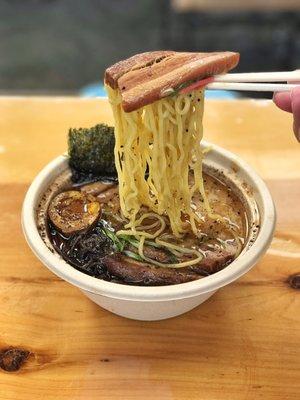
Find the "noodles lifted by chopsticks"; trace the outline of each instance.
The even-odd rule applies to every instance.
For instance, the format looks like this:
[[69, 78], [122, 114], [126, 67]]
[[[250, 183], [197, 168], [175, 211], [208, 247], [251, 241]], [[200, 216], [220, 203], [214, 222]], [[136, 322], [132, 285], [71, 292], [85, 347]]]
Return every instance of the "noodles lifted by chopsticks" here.
[[[119, 182], [120, 205], [123, 214], [129, 221], [126, 227], [126, 233], [132, 233], [138, 236], [145, 236], [142, 231], [138, 230], [138, 213], [144, 205], [151, 211], [159, 215], [166, 215], [169, 219], [172, 232], [178, 237], [186, 231], [186, 222], [183, 217], [184, 215], [188, 217], [192, 231], [197, 234], [196, 222], [199, 218], [191, 207], [192, 197], [197, 191], [201, 193], [207, 213], [212, 216], [210, 207], [205, 194], [202, 175], [202, 162], [203, 156], [200, 145], [203, 133], [202, 123], [204, 100], [203, 90], [197, 90], [187, 95], [181, 95], [165, 98], [130, 113], [124, 113], [121, 104], [121, 97], [119, 91], [106, 86], [116, 122], [115, 133], [116, 138], [115, 159]], [[193, 179], [189, 179], [192, 173]]]

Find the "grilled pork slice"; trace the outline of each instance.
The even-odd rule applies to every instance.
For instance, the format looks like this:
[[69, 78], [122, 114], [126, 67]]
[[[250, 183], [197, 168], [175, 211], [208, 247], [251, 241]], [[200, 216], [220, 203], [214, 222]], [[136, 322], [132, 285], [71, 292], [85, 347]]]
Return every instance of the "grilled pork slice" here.
[[[118, 277], [128, 283], [147, 285], [167, 285], [183, 283], [198, 279], [202, 276], [207, 276], [219, 271], [229, 264], [234, 259], [235, 253], [234, 247], [232, 250], [219, 249], [221, 250], [211, 250], [204, 248], [205, 254], [205, 258], [197, 265], [185, 268], [171, 268], [157, 267], [145, 262], [139, 262], [117, 253], [113, 255], [105, 257], [104, 263], [109, 273]], [[161, 258], [160, 250], [153, 249], [152, 251], [157, 253], [156, 258], [153, 253], [152, 256], [161, 262], [166, 262], [167, 260]]]
[[179, 89], [194, 82], [214, 75], [226, 73], [237, 65], [239, 60], [239, 54], [234, 52], [193, 53], [185, 52], [160, 51], [139, 54], [116, 64], [107, 69], [105, 73], [105, 82], [113, 88], [119, 88], [122, 98], [122, 105], [125, 112], [130, 112], [174, 93]]
[[161, 61], [163, 59], [175, 53], [174, 51], [154, 51], [150, 52], [146, 52], [135, 55], [127, 59], [118, 62], [105, 70], [105, 82], [113, 88], [117, 88], [118, 79], [128, 72], [137, 70]]
[[224, 268], [233, 261], [235, 257], [236, 251], [235, 247], [232, 246], [225, 249], [210, 249], [206, 246], [202, 246], [201, 249], [205, 254], [205, 258], [203, 258], [199, 264], [194, 266], [189, 267], [189, 270], [197, 273], [201, 275], [209, 275], [218, 272]]
[[136, 261], [130, 258], [117, 253], [113, 255], [105, 257], [103, 262], [110, 274], [122, 279], [126, 283], [145, 285], [167, 285], [185, 283], [194, 280], [199, 279], [199, 275], [191, 271], [182, 271], [178, 269], [165, 268], [161, 267], [156, 267], [147, 263]]
[[112, 186], [116, 186], [113, 183], [109, 182], [104, 182], [99, 181], [87, 184], [86, 184], [80, 187], [80, 191], [86, 194], [91, 194], [89, 195], [97, 196], [102, 193], [106, 191], [112, 187]]

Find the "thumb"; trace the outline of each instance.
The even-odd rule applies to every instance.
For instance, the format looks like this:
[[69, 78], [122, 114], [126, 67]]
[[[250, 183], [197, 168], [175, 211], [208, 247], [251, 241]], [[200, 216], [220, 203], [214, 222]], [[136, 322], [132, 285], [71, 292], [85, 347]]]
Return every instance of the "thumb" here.
[[291, 107], [293, 115], [294, 120], [293, 127], [295, 135], [298, 141], [300, 142], [300, 86], [292, 90], [291, 95]]
[[291, 101], [291, 92], [275, 92], [273, 96], [273, 100], [277, 107], [284, 111], [291, 112], [292, 112]]

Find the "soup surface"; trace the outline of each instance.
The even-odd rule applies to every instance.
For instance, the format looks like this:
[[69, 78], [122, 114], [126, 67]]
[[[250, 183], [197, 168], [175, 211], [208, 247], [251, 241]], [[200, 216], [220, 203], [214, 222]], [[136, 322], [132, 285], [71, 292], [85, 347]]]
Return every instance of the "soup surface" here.
[[[127, 221], [122, 217], [118, 192], [118, 185], [111, 181], [100, 181], [79, 185], [72, 184], [65, 186], [61, 193], [75, 191], [100, 203], [101, 211], [98, 218], [90, 218], [90, 226], [64, 232], [50, 213], [51, 203], [48, 209], [47, 228], [48, 236], [53, 247], [64, 259], [75, 268], [85, 273], [103, 280], [126, 284], [143, 285], [166, 285], [187, 282], [215, 273], [224, 268], [238, 256], [242, 249], [248, 234], [247, 217], [245, 210], [240, 200], [231, 189], [215, 178], [204, 173], [205, 188], [213, 216], [208, 216], [200, 193], [193, 197], [192, 206], [199, 218], [197, 224], [199, 235], [195, 236], [189, 228], [188, 217], [185, 222], [186, 226], [186, 233], [179, 238], [173, 235], [169, 226], [166, 216], [162, 216], [166, 226], [156, 239], [146, 239], [144, 244], [142, 253], [138, 242], [134, 236], [120, 235], [116, 233], [124, 229]], [[149, 236], [157, 231], [157, 221], [150, 214], [142, 222], [143, 230], [147, 229]], [[77, 201], [71, 212], [78, 213], [78, 220], [82, 223], [81, 211]], [[144, 208], [141, 214], [147, 215], [148, 210]]]

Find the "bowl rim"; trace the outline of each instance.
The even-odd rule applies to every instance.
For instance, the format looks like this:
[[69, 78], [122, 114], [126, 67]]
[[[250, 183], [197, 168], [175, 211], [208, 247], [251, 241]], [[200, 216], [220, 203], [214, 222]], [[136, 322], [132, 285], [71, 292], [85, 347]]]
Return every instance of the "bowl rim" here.
[[261, 198], [263, 211], [260, 221], [260, 229], [256, 239], [252, 246], [224, 269], [210, 276], [190, 282], [174, 285], [150, 287], [121, 284], [109, 282], [90, 276], [77, 270], [62, 259], [59, 254], [50, 250], [43, 241], [39, 233], [36, 222], [36, 211], [41, 195], [41, 191], [47, 181], [52, 180], [62, 172], [67, 165], [67, 157], [63, 155], [59, 156], [46, 165], [33, 180], [27, 192], [23, 203], [21, 221], [23, 232], [27, 242], [33, 252], [47, 268], [63, 279], [83, 290], [106, 297], [135, 301], [161, 301], [181, 299], [195, 296], [205, 293], [215, 291], [235, 280], [248, 271], [262, 256], [266, 251], [272, 239], [275, 227], [276, 215], [274, 204], [270, 193], [266, 185], [252, 167], [242, 159], [229, 151], [203, 140], [203, 147], [212, 147], [211, 152], [215, 155], [234, 163], [246, 178], [259, 194]]

